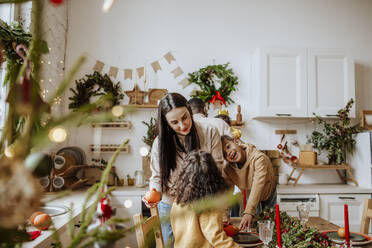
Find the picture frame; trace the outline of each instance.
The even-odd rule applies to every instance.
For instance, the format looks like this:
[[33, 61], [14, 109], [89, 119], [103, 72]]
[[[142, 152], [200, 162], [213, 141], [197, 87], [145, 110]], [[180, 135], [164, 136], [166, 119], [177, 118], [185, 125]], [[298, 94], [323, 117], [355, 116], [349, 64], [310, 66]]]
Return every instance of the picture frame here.
[[360, 127], [365, 130], [372, 130], [372, 110], [361, 110], [360, 113]]

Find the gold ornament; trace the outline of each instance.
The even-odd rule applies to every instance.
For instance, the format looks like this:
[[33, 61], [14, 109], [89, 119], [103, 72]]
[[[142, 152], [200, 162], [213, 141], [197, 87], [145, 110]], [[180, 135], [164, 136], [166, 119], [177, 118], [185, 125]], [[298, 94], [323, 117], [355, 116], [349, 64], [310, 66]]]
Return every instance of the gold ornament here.
[[229, 116], [229, 114], [228, 110], [224, 109], [220, 109], [218, 112], [218, 115], [224, 115]]

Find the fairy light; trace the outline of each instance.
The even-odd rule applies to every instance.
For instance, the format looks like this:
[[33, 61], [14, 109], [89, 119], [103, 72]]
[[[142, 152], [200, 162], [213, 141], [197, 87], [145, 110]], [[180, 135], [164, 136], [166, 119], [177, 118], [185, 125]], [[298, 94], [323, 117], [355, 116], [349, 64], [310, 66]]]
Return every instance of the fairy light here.
[[44, 61], [43, 60], [39, 61], [42, 63], [40, 64], [44, 64]]
[[132, 200], [128, 199], [126, 200], [125, 200], [123, 204], [125, 208], [130, 208], [134, 205], [133, 204]]
[[146, 147], [144, 146], [140, 148], [139, 151], [140, 155], [144, 157], [148, 155], [149, 151], [150, 150]]
[[51, 61], [48, 61], [47, 64], [50, 65], [51, 63]]
[[115, 117], [119, 117], [123, 115], [124, 111], [123, 107], [119, 105], [117, 105], [113, 107], [111, 111], [112, 111], [112, 113]]
[[52, 79], [50, 77], [48, 81], [51, 82], [52, 82]]
[[41, 79], [40, 82], [43, 83], [44, 81], [44, 79]]
[[14, 156], [14, 148], [10, 146], [8, 147], [6, 147], [4, 151], [5, 156], [9, 158], [15, 157]]
[[62, 99], [61, 97], [58, 97], [54, 98], [54, 103], [55, 105], [59, 105], [61, 103]]
[[49, 131], [48, 136], [51, 141], [56, 143], [60, 143], [65, 141], [67, 137], [67, 130], [62, 127], [56, 127], [54, 128], [53, 128]]
[[104, 0], [103, 6], [102, 7], [102, 11], [105, 13], [109, 12], [113, 6], [115, 4], [116, 0]]
[[60, 64], [63, 64], [65, 62], [62, 60], [60, 60]]

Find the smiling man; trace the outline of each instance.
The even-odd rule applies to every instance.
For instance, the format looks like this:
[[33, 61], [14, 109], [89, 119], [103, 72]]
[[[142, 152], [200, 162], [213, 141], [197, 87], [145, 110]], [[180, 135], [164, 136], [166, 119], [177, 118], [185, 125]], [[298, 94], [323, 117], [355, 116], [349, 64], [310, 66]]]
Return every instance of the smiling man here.
[[[265, 207], [274, 207], [276, 200], [276, 186], [277, 182], [274, 175], [274, 171], [269, 158], [263, 153], [257, 149], [254, 145], [248, 144], [244, 144], [239, 140], [237, 140], [225, 135], [222, 138], [224, 158], [229, 162], [225, 169], [226, 176], [228, 176], [235, 185], [239, 187], [240, 190], [246, 190], [248, 198], [248, 202], [244, 211], [244, 215], [240, 224], [240, 229], [250, 228], [252, 221], [254, 215]], [[260, 203], [261, 208], [257, 208]]]

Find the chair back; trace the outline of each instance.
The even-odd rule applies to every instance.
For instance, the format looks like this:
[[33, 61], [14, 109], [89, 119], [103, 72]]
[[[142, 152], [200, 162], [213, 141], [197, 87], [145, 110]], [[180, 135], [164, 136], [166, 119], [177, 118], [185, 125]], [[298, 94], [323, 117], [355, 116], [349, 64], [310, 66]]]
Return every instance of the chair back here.
[[147, 243], [146, 242], [147, 235], [152, 229], [155, 237], [156, 247], [157, 248], [165, 248], [164, 244], [161, 230], [159, 213], [158, 210], [157, 206], [150, 209], [151, 215], [151, 217], [150, 217], [144, 221], [142, 213], [134, 215], [133, 217], [135, 228], [136, 235], [138, 246], [140, 248], [144, 248]]
[[368, 235], [369, 225], [370, 227], [370, 222], [372, 218], [372, 199], [365, 199], [364, 202], [364, 204], [362, 218], [360, 230], [361, 233], [364, 234]]

